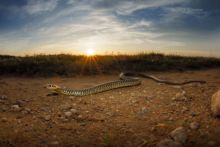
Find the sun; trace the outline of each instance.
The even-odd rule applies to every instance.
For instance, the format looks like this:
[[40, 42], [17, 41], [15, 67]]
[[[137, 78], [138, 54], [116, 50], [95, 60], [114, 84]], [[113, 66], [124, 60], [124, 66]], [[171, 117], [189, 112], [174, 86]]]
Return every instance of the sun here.
[[91, 49], [87, 49], [86, 54], [88, 56], [94, 56], [95, 54], [95, 50], [90, 48]]

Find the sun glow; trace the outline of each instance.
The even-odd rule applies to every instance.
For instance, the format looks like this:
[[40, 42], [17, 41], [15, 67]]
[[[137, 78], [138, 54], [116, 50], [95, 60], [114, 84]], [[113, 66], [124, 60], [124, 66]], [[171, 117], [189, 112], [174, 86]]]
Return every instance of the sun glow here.
[[95, 50], [90, 48], [91, 49], [87, 49], [86, 54], [88, 56], [94, 56], [95, 54]]

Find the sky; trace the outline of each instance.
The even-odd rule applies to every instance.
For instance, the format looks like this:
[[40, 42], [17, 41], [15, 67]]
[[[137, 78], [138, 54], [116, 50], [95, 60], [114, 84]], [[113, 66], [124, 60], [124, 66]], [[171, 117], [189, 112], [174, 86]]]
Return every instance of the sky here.
[[193, 55], [216, 56], [220, 57], [220, 0], [0, 0], [0, 54], [19, 55], [46, 54], [71, 53], [72, 54], [83, 54], [89, 49], [93, 49], [98, 54], [133, 54], [147, 52], [160, 52], [170, 54]]

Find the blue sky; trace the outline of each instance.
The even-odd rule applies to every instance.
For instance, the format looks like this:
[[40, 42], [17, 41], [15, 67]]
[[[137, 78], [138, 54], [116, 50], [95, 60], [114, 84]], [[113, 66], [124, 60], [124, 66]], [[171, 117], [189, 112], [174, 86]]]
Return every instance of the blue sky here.
[[88, 49], [93, 48], [98, 54], [111, 53], [123, 53], [156, 52], [193, 55], [220, 56], [220, 0], [0, 0], [0, 54], [20, 55], [46, 53], [46, 54], [61, 53], [83, 54]]

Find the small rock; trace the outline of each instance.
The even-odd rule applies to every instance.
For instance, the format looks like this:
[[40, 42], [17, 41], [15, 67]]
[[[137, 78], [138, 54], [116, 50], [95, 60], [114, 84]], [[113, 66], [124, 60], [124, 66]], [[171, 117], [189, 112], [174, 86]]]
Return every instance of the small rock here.
[[131, 95], [133, 98], [135, 95], [135, 93], [132, 92]]
[[65, 117], [67, 117], [67, 118], [72, 116], [72, 112], [70, 111], [68, 111], [64, 113]]
[[3, 121], [1, 122], [7, 122], [7, 118], [5, 117], [4, 116], [1, 120]]
[[74, 114], [77, 114], [79, 112], [77, 110], [72, 108], [72, 109], [69, 110]]
[[220, 90], [215, 93], [213, 95], [211, 99], [211, 109], [213, 116], [220, 116]]
[[84, 117], [82, 115], [78, 115], [78, 119], [82, 119]]
[[1, 95], [0, 98], [0, 100], [6, 100], [7, 98], [7, 96], [5, 95]]
[[25, 111], [30, 112], [31, 112], [31, 109], [29, 108], [24, 108]]
[[51, 117], [50, 115], [46, 115], [45, 117], [44, 115], [44, 120], [48, 121], [52, 118]]
[[68, 110], [72, 108], [72, 106], [68, 104], [65, 104], [61, 106], [61, 109], [64, 110]]
[[182, 89], [182, 86], [172, 86], [173, 88], [178, 89]]
[[108, 98], [113, 99], [114, 99], [114, 96], [111, 96]]
[[161, 141], [155, 146], [160, 147], [182, 147], [182, 145], [178, 142], [174, 141], [170, 139], [165, 139]]
[[187, 99], [187, 97], [185, 95], [185, 91], [178, 93], [171, 99], [174, 101], [186, 101]]
[[22, 114], [27, 114], [31, 113], [31, 109], [27, 108], [23, 108], [25, 109], [22, 111]]
[[194, 117], [198, 115], [199, 114], [195, 112], [191, 112], [191, 116]]
[[181, 112], [184, 113], [188, 111], [189, 109], [188, 108], [184, 106], [185, 107], [183, 107]]
[[168, 120], [170, 121], [174, 121], [174, 118], [173, 117], [169, 117]]
[[29, 113], [25, 110], [24, 110], [20, 112], [25, 115]]
[[58, 141], [54, 141], [49, 144], [53, 145], [58, 145], [60, 143]]
[[179, 127], [177, 128], [170, 133], [170, 135], [172, 138], [173, 139], [177, 142], [184, 144], [186, 143], [187, 137], [186, 132], [185, 134], [185, 129], [183, 127]]
[[195, 130], [199, 129], [200, 126], [199, 123], [195, 122], [193, 122], [190, 124], [190, 128], [193, 130]]
[[18, 105], [13, 105], [11, 106], [12, 110], [16, 112], [21, 111], [21, 107]]
[[69, 120], [64, 117], [60, 117], [60, 120], [63, 122], [69, 122], [67, 121]]

